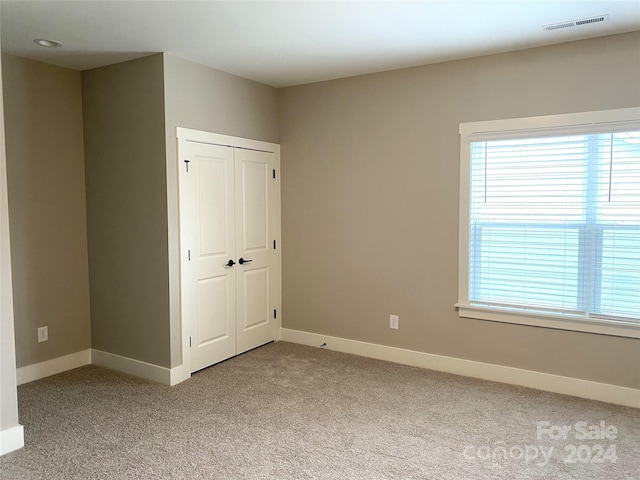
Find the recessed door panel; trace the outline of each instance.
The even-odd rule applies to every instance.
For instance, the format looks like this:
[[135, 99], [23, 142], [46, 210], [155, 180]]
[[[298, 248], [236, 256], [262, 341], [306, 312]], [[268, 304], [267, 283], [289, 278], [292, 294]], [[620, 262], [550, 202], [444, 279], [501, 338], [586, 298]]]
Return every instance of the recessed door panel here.
[[230, 321], [232, 317], [229, 313], [230, 306], [227, 303], [229, 297], [228, 293], [229, 288], [235, 288], [234, 284], [229, 287], [228, 276], [222, 276], [198, 281], [198, 322], [200, 335], [198, 341], [198, 347], [204, 346], [210, 343], [227, 337], [231, 328]]
[[244, 303], [243, 308], [244, 312], [243, 325], [244, 330], [254, 328], [269, 323], [269, 317], [268, 309], [269, 301], [269, 289], [268, 268], [258, 268], [249, 270], [243, 272], [244, 279], [243, 280], [244, 291], [242, 296], [240, 297]]
[[226, 174], [225, 169], [229, 167], [225, 158], [208, 157], [196, 156], [198, 175], [198, 223], [200, 250], [200, 256], [223, 254], [228, 250], [227, 241], [225, 233], [227, 229], [227, 219], [229, 208], [227, 201], [231, 196], [227, 191]]
[[268, 157], [261, 161], [252, 161], [246, 160], [242, 161], [240, 170], [241, 176], [240, 180], [242, 193], [241, 204], [243, 211], [243, 242], [242, 249], [246, 252], [267, 248], [268, 236], [268, 199], [267, 195], [268, 163]]

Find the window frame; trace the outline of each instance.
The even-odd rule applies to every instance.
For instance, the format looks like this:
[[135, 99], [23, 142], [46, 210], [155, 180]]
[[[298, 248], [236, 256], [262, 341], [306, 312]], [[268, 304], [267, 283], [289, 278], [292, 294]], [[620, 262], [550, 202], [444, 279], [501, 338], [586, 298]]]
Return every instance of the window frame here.
[[458, 303], [455, 304], [459, 317], [566, 330], [635, 338], [640, 338], [640, 322], [622, 318], [600, 318], [596, 316], [522, 308], [506, 307], [502, 308], [494, 305], [484, 305], [480, 302], [470, 302], [469, 297], [470, 239], [470, 200], [471, 142], [523, 138], [534, 138], [538, 136], [575, 134], [604, 133], [628, 128], [640, 131], [640, 107], [621, 109], [508, 119], [459, 123], [460, 145], [459, 240]]

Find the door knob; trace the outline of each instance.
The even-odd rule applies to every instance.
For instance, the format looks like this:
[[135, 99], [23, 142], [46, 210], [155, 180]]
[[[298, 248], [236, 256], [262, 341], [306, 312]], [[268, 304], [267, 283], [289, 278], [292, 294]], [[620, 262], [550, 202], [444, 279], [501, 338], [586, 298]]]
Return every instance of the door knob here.
[[231, 266], [235, 265], [235, 263], [231, 258], [226, 265], [228, 267], [233, 267]]
[[238, 263], [242, 265], [242, 264], [249, 263], [253, 260], [251, 259], [243, 259], [242, 257], [240, 258]]

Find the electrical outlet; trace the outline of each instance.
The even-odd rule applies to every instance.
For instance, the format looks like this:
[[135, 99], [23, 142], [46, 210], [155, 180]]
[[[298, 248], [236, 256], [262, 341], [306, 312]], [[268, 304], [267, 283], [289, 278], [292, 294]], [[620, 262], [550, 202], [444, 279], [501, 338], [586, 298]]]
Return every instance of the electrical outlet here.
[[39, 327], [37, 331], [38, 333], [38, 343], [48, 341], [48, 328], [49, 327], [45, 326], [43, 327]]
[[399, 317], [396, 315], [390, 315], [390, 327], [391, 329], [395, 329], [397, 330], [399, 326]]

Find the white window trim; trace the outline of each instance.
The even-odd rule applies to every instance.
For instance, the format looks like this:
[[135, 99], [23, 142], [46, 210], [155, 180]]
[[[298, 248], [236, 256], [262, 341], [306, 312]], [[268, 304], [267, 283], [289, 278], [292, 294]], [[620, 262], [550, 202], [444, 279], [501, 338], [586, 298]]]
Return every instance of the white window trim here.
[[561, 131], [568, 133], [605, 131], [622, 129], [629, 126], [634, 129], [640, 129], [640, 107], [622, 109], [488, 121], [461, 123], [459, 127], [460, 139], [460, 189], [458, 303], [455, 305], [460, 317], [541, 327], [635, 338], [640, 338], [640, 325], [621, 319], [604, 319], [586, 315], [577, 315], [542, 313], [520, 309], [495, 307], [469, 301], [469, 255], [470, 147], [470, 142], [531, 136], [543, 136]]

